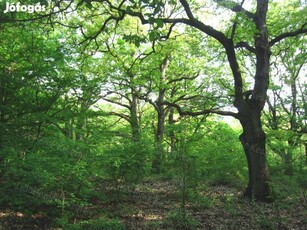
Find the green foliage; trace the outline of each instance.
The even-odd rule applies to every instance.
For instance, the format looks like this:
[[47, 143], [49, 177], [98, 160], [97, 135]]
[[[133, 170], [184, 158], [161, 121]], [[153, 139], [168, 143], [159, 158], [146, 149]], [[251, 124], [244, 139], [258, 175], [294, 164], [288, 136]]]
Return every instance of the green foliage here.
[[267, 216], [261, 215], [256, 218], [256, 222], [259, 226], [260, 228], [265, 229], [271, 230], [276, 229], [277, 226], [273, 219], [271, 219]]
[[120, 191], [123, 186], [127, 185], [132, 186], [141, 180], [145, 174], [147, 165], [147, 160], [149, 156], [147, 150], [145, 142], [131, 142], [125, 141], [121, 143], [115, 143], [107, 149], [106, 148], [105, 152], [100, 160], [102, 163], [102, 167], [104, 171], [104, 175], [111, 181], [113, 188]]
[[124, 35], [123, 40], [131, 43], [135, 44], [136, 47], [140, 47], [141, 43], [146, 41], [145, 38], [138, 35], [135, 35], [132, 34], [128, 35]]
[[195, 219], [187, 214], [185, 211], [186, 210], [179, 209], [174, 211], [169, 212], [167, 217], [163, 224], [164, 227], [168, 229], [181, 229], [190, 230], [197, 229], [198, 225], [199, 227], [199, 222]]
[[[19, 210], [26, 209], [32, 213], [46, 212], [48, 206], [54, 215], [56, 209], [61, 210], [69, 210], [73, 213], [76, 212], [84, 206], [88, 205], [87, 200], [92, 183], [88, 179], [93, 172], [89, 170], [91, 162], [81, 156], [83, 155], [89, 157], [90, 153], [86, 153], [83, 147], [67, 141], [60, 146], [58, 141], [50, 146], [50, 142], [43, 142], [45, 146], [39, 150], [25, 154], [20, 156], [18, 152], [11, 152], [10, 156], [7, 160], [9, 163], [6, 173], [3, 179], [5, 182], [11, 181], [11, 183], [6, 183], [1, 189], [1, 193], [5, 194], [10, 191], [14, 191], [9, 199], [5, 195], [1, 201], [3, 206], [8, 206], [13, 209]], [[54, 149], [55, 145], [59, 149]]]
[[215, 199], [213, 198], [208, 197], [198, 193], [198, 188], [194, 188], [193, 191], [191, 188], [188, 194], [188, 199], [192, 204], [192, 209], [197, 211], [198, 210], [202, 210], [210, 208], [213, 208], [216, 204], [217, 203]]
[[227, 125], [208, 122], [202, 131], [198, 134], [198, 138], [204, 135], [206, 138], [200, 141], [196, 139], [194, 143], [190, 143], [191, 148], [189, 150], [191, 154], [197, 155], [198, 159], [196, 160], [198, 169], [202, 177], [213, 184], [229, 184], [237, 186], [242, 186], [242, 182], [246, 181], [247, 169], [244, 155], [241, 144], [238, 141], [239, 134]]
[[125, 228], [125, 227], [119, 220], [115, 219], [99, 218], [101, 219], [96, 219], [88, 221], [83, 221], [78, 224], [68, 224], [64, 225], [64, 228], [68, 230], [99, 230], [103, 229], [114, 230], [124, 230]]

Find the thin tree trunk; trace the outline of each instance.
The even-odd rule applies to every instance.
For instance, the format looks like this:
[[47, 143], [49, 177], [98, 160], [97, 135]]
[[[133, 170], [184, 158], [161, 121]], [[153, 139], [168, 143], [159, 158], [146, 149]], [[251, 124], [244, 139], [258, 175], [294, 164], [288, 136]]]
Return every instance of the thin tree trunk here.
[[166, 71], [169, 64], [169, 61], [167, 56], [163, 61], [160, 67], [160, 71], [161, 73], [160, 78], [160, 82], [158, 98], [156, 103], [157, 117], [157, 128], [155, 140], [155, 153], [154, 158], [152, 164], [152, 171], [155, 173], [160, 173], [161, 168], [161, 164], [162, 158], [164, 154], [163, 141], [164, 132], [165, 120], [166, 113], [164, 103], [163, 105], [165, 94], [166, 89], [165, 87]]
[[158, 112], [158, 118], [156, 135], [155, 146], [155, 155], [152, 166], [154, 174], [155, 173], [160, 173], [161, 165], [161, 161], [164, 154], [163, 142], [164, 130], [165, 112], [164, 108], [160, 108], [162, 109]]
[[[1, 153], [0, 158], [0, 184], [1, 182], [2, 177], [5, 173], [4, 164], [5, 159], [2, 155]], [[2, 138], [3, 133], [2, 135], [2, 130], [0, 130], [0, 151], [1, 151], [3, 147], [2, 143], [3, 143], [2, 139], [3, 137]]]
[[174, 113], [174, 108], [170, 108], [168, 119], [168, 122], [171, 127], [170, 128], [169, 135], [168, 133], [170, 140], [170, 148], [169, 152], [172, 154], [175, 151], [176, 147], [176, 136], [172, 126], [173, 125], [175, 124]]
[[285, 175], [292, 176], [293, 174], [293, 167], [292, 160], [293, 162], [292, 152], [293, 151], [289, 150], [290, 151], [285, 154], [284, 162], [285, 172], [284, 171]]
[[139, 103], [138, 98], [136, 94], [134, 89], [131, 89], [132, 94], [132, 98], [130, 106], [130, 120], [132, 139], [135, 143], [136, 142], [140, 140], [140, 124], [138, 114], [138, 107]]
[[[298, 144], [297, 140], [289, 139], [288, 142], [289, 147], [290, 147], [286, 153], [285, 154], [284, 159], [283, 157], [285, 169], [285, 174], [291, 176], [293, 175], [293, 154], [294, 150], [298, 145]], [[293, 138], [297, 138], [296, 135], [295, 137], [291, 137]]]
[[74, 118], [70, 118], [66, 121], [65, 122], [65, 135], [72, 140], [74, 140], [75, 136], [74, 131], [73, 125], [74, 127]]
[[85, 101], [82, 101], [80, 111], [77, 119], [76, 130], [76, 141], [84, 141], [86, 137], [86, 135], [87, 119], [85, 115], [89, 107]]

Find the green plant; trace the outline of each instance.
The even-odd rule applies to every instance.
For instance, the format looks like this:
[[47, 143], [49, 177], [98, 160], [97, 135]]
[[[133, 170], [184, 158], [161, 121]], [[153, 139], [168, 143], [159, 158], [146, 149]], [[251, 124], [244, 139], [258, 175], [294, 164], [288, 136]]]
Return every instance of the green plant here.
[[199, 222], [195, 219], [187, 214], [185, 210], [183, 209], [179, 209], [174, 211], [169, 212], [166, 219], [163, 224], [165, 228], [170, 229], [174, 229], [174, 230], [178, 229], [189, 230], [195, 229], [199, 226]]
[[210, 197], [200, 194], [196, 191], [190, 190], [188, 194], [189, 200], [192, 204], [192, 208], [195, 210], [201, 210], [214, 207], [216, 204], [216, 199], [211, 197]]
[[124, 224], [120, 223], [120, 221], [116, 219], [113, 219], [102, 218], [98, 219], [85, 221], [83, 221], [77, 224], [70, 224], [63, 222], [62, 225], [64, 229], [69, 230], [105, 230], [103, 229], [110, 230], [124, 230], [125, 228]]
[[262, 229], [272, 230], [276, 229], [276, 224], [274, 220], [263, 215], [261, 215], [256, 217], [256, 222], [259, 226], [261, 230]]
[[103, 218], [101, 219], [93, 220], [81, 223], [81, 229], [84, 230], [99, 230], [103, 229], [114, 230], [124, 230], [125, 228], [124, 224], [120, 223], [120, 221], [116, 219], [111, 219], [111, 220]]
[[124, 142], [120, 144], [115, 144], [105, 151], [103, 158], [103, 167], [105, 174], [112, 182], [114, 190], [120, 192], [124, 186], [131, 186], [139, 182], [143, 178], [146, 164], [145, 163], [146, 155], [145, 146], [140, 142], [134, 143]]

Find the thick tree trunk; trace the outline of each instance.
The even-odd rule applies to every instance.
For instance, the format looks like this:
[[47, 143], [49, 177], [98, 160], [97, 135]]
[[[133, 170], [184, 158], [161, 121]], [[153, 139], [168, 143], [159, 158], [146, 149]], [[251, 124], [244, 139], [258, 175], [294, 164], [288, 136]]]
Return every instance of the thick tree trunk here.
[[252, 168], [252, 164], [251, 160], [250, 151], [248, 147], [249, 145], [248, 140], [246, 136], [246, 133], [242, 133], [239, 138], [244, 150], [247, 161], [248, 169], [248, 184], [246, 189], [244, 193], [244, 196], [250, 198], [248, 199], [252, 199], [253, 193], [253, 184]]
[[252, 111], [249, 116], [242, 116], [240, 120], [243, 128], [243, 132], [240, 137], [241, 143], [244, 149], [247, 160], [248, 166], [249, 180], [247, 188], [244, 195], [249, 198], [253, 198], [259, 201], [269, 201], [269, 177], [266, 159], [266, 148], [265, 144], [266, 140], [266, 136], [262, 129], [260, 118], [260, 112], [250, 108]]
[[266, 136], [262, 128], [261, 119], [261, 112], [263, 109], [266, 99], [266, 95], [269, 83], [270, 55], [270, 47], [268, 39], [268, 33], [266, 23], [266, 16], [268, 8], [268, 0], [257, 0], [257, 9], [253, 19], [258, 30], [254, 37], [256, 60], [256, 71], [254, 87], [251, 97], [247, 96], [243, 102], [242, 100], [238, 108], [240, 116], [240, 121], [243, 128], [243, 132], [241, 136], [241, 141], [247, 158], [249, 169], [249, 182], [245, 194], [248, 197], [253, 198], [259, 201], [269, 201], [269, 176], [266, 159]]

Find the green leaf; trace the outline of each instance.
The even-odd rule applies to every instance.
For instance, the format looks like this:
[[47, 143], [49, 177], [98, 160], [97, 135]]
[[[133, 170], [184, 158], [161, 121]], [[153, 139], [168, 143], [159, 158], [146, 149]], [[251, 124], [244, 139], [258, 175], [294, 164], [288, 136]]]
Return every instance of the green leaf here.
[[149, 24], [154, 24], [156, 21], [156, 19], [152, 17], [151, 16], [148, 20]]
[[164, 24], [163, 23], [162, 19], [156, 19], [155, 22], [157, 24], [157, 28], [162, 28]]
[[150, 41], [154, 41], [156, 38], [156, 32], [155, 31], [151, 31], [149, 34], [149, 39]]

